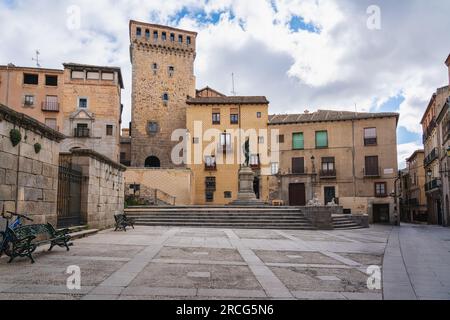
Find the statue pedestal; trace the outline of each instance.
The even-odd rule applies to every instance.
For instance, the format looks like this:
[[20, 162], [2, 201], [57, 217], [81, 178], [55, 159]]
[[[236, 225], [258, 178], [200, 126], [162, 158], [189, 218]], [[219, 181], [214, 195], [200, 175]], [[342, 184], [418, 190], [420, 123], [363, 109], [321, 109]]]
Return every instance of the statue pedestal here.
[[233, 201], [230, 205], [241, 206], [260, 206], [264, 205], [264, 202], [256, 198], [256, 195], [253, 188], [254, 180], [255, 176], [254, 173], [250, 167], [242, 167], [239, 171], [239, 190], [237, 200]]

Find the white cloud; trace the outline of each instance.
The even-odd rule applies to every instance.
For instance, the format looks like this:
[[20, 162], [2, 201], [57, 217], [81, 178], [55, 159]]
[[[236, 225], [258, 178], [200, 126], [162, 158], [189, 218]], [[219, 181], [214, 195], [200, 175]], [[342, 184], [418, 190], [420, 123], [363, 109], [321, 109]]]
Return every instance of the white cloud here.
[[423, 145], [420, 144], [415, 142], [411, 142], [413, 143], [399, 144], [398, 147], [398, 155], [399, 169], [407, 168], [406, 167], [406, 159], [408, 158], [417, 150], [423, 149]]

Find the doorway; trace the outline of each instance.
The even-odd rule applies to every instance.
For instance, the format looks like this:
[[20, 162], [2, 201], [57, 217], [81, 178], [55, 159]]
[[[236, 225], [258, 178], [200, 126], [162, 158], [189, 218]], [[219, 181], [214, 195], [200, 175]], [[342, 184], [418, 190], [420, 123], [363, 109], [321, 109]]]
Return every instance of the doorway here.
[[305, 206], [306, 204], [306, 199], [305, 184], [301, 183], [294, 183], [289, 185], [289, 202], [290, 206]]
[[145, 167], [148, 168], [160, 168], [160, 161], [157, 157], [153, 156], [149, 156], [145, 161]]
[[253, 185], [253, 189], [257, 199], [260, 199], [260, 179], [257, 177], [255, 177]]
[[373, 207], [373, 223], [389, 224], [390, 222], [390, 208], [389, 204], [374, 204]]
[[336, 191], [335, 187], [324, 187], [324, 205], [328, 205], [327, 204], [332, 202], [336, 197]]

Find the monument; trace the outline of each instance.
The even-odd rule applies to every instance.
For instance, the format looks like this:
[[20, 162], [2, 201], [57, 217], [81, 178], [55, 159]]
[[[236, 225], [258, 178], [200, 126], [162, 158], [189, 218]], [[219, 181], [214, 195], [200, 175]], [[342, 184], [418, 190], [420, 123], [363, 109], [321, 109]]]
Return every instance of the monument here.
[[239, 171], [239, 189], [237, 199], [231, 203], [231, 205], [238, 206], [261, 206], [265, 203], [257, 198], [253, 188], [253, 186], [255, 175], [253, 171], [249, 166], [250, 158], [250, 143], [248, 138], [247, 138], [244, 145], [245, 163], [241, 167]]

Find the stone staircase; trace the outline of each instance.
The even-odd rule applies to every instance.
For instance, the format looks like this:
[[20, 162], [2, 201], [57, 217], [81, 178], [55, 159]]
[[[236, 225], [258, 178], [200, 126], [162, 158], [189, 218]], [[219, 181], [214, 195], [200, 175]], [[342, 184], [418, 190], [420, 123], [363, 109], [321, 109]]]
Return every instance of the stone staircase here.
[[332, 218], [332, 222], [334, 230], [345, 230], [356, 229], [360, 229], [364, 228], [364, 227], [353, 220], [351, 216], [347, 215], [333, 215]]
[[88, 226], [77, 226], [68, 228], [69, 229], [69, 233], [71, 237], [72, 240], [80, 239], [86, 237], [93, 235], [99, 232], [99, 230], [97, 229], [88, 229]]
[[145, 206], [125, 209], [127, 216], [135, 219], [136, 225], [149, 226], [176, 226], [199, 227], [222, 228], [263, 229], [281, 229], [304, 230], [313, 230], [315, 229], [306, 217], [302, 213], [300, 208], [290, 207], [213, 207], [197, 206], [175, 207], [143, 207]]

